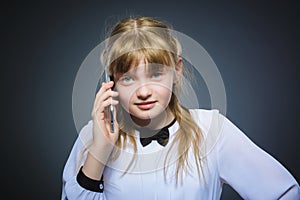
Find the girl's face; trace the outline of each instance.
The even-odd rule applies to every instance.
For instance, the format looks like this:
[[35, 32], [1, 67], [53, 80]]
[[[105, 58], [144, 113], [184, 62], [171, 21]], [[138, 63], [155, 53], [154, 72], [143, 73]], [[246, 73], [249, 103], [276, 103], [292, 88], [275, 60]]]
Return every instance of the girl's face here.
[[163, 114], [167, 109], [171, 98], [174, 79], [176, 73], [172, 67], [164, 66], [165, 65], [147, 63], [144, 59], [140, 59], [139, 63], [137, 67], [132, 66], [129, 71], [119, 76], [117, 80], [116, 87], [119, 94], [119, 99], [120, 103], [124, 109], [134, 117], [142, 120], [153, 119]]

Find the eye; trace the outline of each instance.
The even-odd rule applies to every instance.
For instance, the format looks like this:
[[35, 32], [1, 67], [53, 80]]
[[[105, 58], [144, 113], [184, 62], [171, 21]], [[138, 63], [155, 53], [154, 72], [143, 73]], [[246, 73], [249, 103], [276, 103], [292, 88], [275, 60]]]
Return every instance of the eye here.
[[123, 81], [128, 82], [132, 80], [132, 78], [130, 77], [125, 77], [124, 76]]
[[133, 81], [132, 77], [128, 76], [124, 76], [120, 78], [120, 81], [123, 83], [127, 84]]
[[162, 73], [158, 72], [154, 72], [152, 75], [153, 78], [157, 78], [161, 77]]

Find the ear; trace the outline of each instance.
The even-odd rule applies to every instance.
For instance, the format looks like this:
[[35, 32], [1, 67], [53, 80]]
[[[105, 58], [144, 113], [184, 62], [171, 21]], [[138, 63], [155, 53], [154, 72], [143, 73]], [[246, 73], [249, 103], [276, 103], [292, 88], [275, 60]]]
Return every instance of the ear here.
[[175, 67], [175, 74], [174, 83], [176, 83], [180, 80], [181, 74], [182, 76], [183, 64], [182, 57], [179, 56]]

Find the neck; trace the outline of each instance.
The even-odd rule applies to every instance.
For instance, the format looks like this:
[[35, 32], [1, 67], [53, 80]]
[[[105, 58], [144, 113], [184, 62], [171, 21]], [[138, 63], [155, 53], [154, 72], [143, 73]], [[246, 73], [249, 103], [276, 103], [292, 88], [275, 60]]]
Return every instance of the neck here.
[[151, 129], [156, 130], [160, 129], [168, 125], [172, 122], [174, 118], [174, 114], [171, 112], [169, 108], [167, 108], [166, 111], [157, 116], [158, 117], [147, 119], [140, 119], [135, 117], [131, 115], [131, 117], [133, 121], [136, 125], [140, 127], [147, 128]]

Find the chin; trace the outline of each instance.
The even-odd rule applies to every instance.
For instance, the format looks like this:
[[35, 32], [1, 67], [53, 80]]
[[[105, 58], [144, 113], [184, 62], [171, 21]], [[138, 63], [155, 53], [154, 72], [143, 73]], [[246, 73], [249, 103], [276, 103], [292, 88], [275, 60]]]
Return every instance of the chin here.
[[139, 111], [135, 112], [131, 112], [131, 115], [135, 117], [136, 118], [144, 120], [147, 120], [153, 118], [153, 115], [148, 111]]
[[137, 110], [133, 112], [131, 112], [131, 116], [132, 115], [137, 118], [142, 120], [146, 120], [153, 119], [159, 116], [161, 116], [164, 112], [164, 110], [158, 109], [151, 109], [149, 110]]

